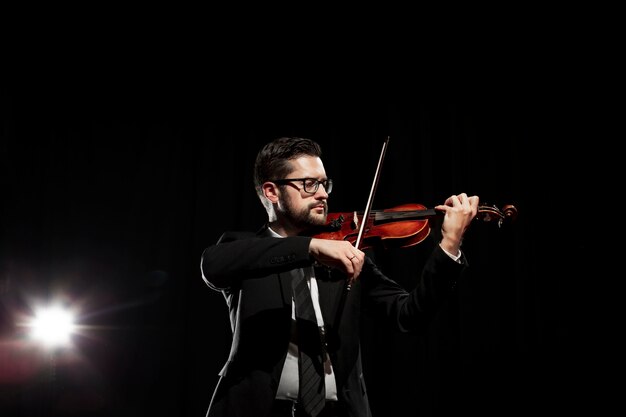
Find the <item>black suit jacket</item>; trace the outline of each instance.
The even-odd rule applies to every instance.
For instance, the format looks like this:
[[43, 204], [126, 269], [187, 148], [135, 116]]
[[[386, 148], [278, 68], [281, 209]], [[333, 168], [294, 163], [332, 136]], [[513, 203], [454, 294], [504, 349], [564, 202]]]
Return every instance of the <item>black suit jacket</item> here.
[[[310, 237], [270, 238], [265, 226], [257, 233], [225, 232], [215, 245], [207, 247], [203, 253], [201, 264], [203, 279], [211, 288], [222, 292], [228, 305], [233, 336], [229, 358], [220, 373], [220, 380], [213, 395], [208, 416], [239, 416], [262, 417], [268, 414], [275, 397], [291, 334], [291, 283], [293, 270], [312, 265], [313, 261], [308, 252]], [[320, 306], [327, 329], [328, 349], [335, 373], [339, 400], [344, 403], [352, 416], [363, 417], [371, 415], [362, 369], [360, 346], [360, 322], [363, 310], [368, 309], [389, 319], [389, 323], [400, 331], [406, 332], [419, 328], [441, 303], [455, 285], [466, 264], [463, 258], [461, 263], [454, 262], [437, 244], [422, 271], [419, 283], [413, 291], [407, 292], [400, 285], [383, 275], [371, 259], [367, 258], [362, 273], [346, 295], [344, 275], [324, 267], [315, 267], [315, 275], [318, 282]]]

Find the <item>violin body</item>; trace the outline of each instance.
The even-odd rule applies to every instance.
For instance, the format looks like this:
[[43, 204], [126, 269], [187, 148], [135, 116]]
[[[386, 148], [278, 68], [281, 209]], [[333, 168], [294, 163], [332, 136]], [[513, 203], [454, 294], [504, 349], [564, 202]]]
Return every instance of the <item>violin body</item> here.
[[[429, 210], [421, 204], [405, 204], [392, 208], [371, 212], [364, 227], [361, 244], [362, 249], [381, 245], [385, 248], [401, 248], [415, 245], [421, 243], [430, 233], [429, 217], [435, 214], [434, 210]], [[347, 240], [354, 243], [357, 239], [363, 218], [363, 213], [356, 212], [329, 213], [326, 226], [321, 232], [317, 233], [312, 237], [335, 240]]]

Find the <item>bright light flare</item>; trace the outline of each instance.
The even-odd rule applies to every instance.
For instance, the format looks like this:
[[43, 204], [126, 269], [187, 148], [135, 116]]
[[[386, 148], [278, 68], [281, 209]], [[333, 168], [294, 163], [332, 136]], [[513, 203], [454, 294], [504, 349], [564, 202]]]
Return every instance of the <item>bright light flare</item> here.
[[68, 345], [70, 341], [70, 335], [75, 331], [74, 316], [70, 311], [58, 306], [51, 306], [53, 307], [40, 308], [35, 312], [35, 316], [29, 325], [31, 328], [31, 338], [38, 341], [47, 347], [58, 347]]

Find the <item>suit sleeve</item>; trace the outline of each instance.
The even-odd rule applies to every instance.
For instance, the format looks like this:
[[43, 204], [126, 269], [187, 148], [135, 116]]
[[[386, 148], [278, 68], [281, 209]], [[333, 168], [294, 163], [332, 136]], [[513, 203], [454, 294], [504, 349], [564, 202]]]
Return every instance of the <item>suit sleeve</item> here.
[[370, 272], [362, 281], [368, 296], [366, 297], [368, 306], [377, 314], [381, 314], [389, 319], [391, 324], [402, 332], [411, 331], [423, 324], [432, 316], [455, 289], [457, 281], [461, 276], [467, 265], [463, 258], [462, 263], [454, 262], [437, 244], [422, 270], [418, 284], [412, 291], [408, 292], [397, 283], [387, 277], [378, 269], [374, 263], [368, 260], [368, 268]]
[[201, 259], [201, 270], [203, 279], [209, 287], [218, 291], [230, 288], [243, 279], [253, 279], [257, 277], [262, 277], [274, 272], [280, 272], [295, 268], [311, 265], [313, 261], [309, 254], [310, 237], [286, 237], [282, 238], [270, 237], [259, 237], [253, 233], [231, 232], [226, 232], [220, 238], [217, 243], [206, 248], [203, 252]]

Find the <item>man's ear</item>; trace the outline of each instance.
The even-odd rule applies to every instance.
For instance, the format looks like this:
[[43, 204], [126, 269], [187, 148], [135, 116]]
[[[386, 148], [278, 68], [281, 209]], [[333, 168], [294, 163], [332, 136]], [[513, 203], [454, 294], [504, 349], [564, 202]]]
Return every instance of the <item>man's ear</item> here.
[[278, 186], [272, 182], [265, 182], [262, 186], [263, 194], [267, 200], [271, 202], [273, 204], [277, 202], [279, 197], [278, 194], [279, 193]]

